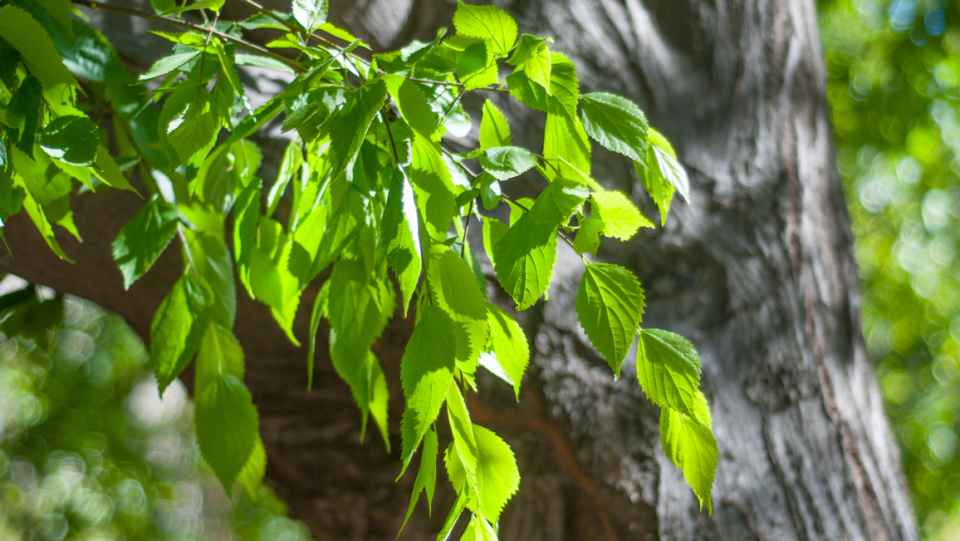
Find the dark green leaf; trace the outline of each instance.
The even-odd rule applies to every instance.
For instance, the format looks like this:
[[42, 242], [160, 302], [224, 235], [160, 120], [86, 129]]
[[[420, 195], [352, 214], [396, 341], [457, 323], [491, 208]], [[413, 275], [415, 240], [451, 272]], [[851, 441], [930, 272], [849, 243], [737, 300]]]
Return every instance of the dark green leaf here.
[[43, 89], [41, 83], [36, 77], [28, 76], [21, 83], [17, 91], [10, 100], [6, 113], [7, 123], [13, 127], [10, 133], [10, 137], [16, 146], [29, 157], [33, 157], [33, 149], [37, 132], [41, 119], [42, 95]]
[[179, 215], [175, 208], [158, 198], [154, 198], [141, 208], [138, 212], [127, 224], [122, 227], [119, 234], [112, 244], [112, 254], [123, 276], [125, 289], [129, 289], [136, 281], [148, 271], [174, 237], [179, 221]]
[[31, 75], [37, 77], [46, 89], [59, 84], [76, 85], [76, 81], [63, 62], [47, 32], [32, 16], [22, 9], [8, 4], [0, 9], [0, 37], [20, 53], [22, 61]]
[[21, 58], [20, 53], [4, 40], [0, 37], [0, 81], [9, 89], [13, 88], [18, 80], [16, 76], [16, 71]]
[[169, 56], [163, 57], [156, 61], [150, 69], [139, 77], [140, 81], [145, 81], [155, 79], [167, 75], [173, 71], [179, 69], [191, 61], [200, 56], [201, 51], [192, 51], [187, 53], [175, 54]]
[[644, 114], [636, 104], [622, 97], [607, 93], [592, 93], [584, 96], [581, 102], [583, 120], [586, 131], [592, 138], [609, 150], [622, 154], [636, 161], [645, 162], [648, 145], [648, 125]]
[[195, 417], [197, 432], [197, 439], [203, 458], [214, 472], [229, 495], [234, 482], [248, 461], [254, 449], [258, 434], [258, 416], [249, 391], [241, 380], [231, 375], [221, 375], [210, 384], [196, 400]]
[[39, 144], [47, 154], [68, 164], [80, 166], [89, 166], [95, 162], [100, 144], [99, 127], [91, 121], [81, 116], [61, 116], [45, 126], [39, 137]]
[[201, 278], [185, 274], [175, 285], [162, 302], [155, 314], [150, 329], [150, 348], [151, 358], [161, 394], [166, 388], [185, 368], [199, 347], [203, 336], [209, 323], [210, 310], [213, 300], [213, 294]]
[[556, 225], [534, 223], [526, 213], [514, 223], [493, 247], [495, 270], [500, 283], [517, 303], [519, 310], [525, 310], [534, 304], [547, 290], [552, 278], [553, 268], [556, 261]]

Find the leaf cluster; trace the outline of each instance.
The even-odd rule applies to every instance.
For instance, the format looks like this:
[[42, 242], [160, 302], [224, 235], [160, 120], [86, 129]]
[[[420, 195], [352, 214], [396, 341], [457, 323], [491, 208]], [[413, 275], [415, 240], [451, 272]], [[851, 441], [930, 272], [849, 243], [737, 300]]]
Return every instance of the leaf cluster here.
[[[623, 193], [603, 189], [591, 174], [592, 142], [630, 158], [665, 222], [674, 192], [689, 200], [688, 180], [669, 142], [649, 125], [638, 105], [607, 93], [581, 94], [573, 62], [550, 48], [551, 39], [519, 33], [515, 21], [499, 8], [458, 3], [453, 32], [366, 60], [356, 53], [365, 43], [326, 21], [326, 1], [294, 0], [290, 14], [263, 10], [245, 22], [219, 20], [181, 32], [155, 32], [172, 43], [172, 52], [136, 79], [119, 64], [109, 43], [54, 2], [45, 8], [27, 0], [15, 0], [0, 9], [0, 118], [6, 134], [0, 141], [0, 192], [6, 194], [0, 218], [24, 207], [53, 250], [65, 259], [51, 227], [58, 224], [80, 239], [69, 209], [76, 181], [86, 190], [133, 189], [125, 175], [136, 171], [145, 183], [144, 206], [117, 235], [112, 251], [129, 290], [176, 238], [184, 257], [184, 273], [157, 309], [150, 331], [152, 362], [162, 391], [194, 361], [197, 433], [201, 452], [228, 491], [237, 480], [254, 495], [262, 479], [266, 459], [258, 429], [258, 413], [244, 382], [244, 352], [234, 332], [238, 281], [247, 295], [266, 305], [294, 345], [293, 323], [302, 299], [314, 297], [308, 341], [308, 382], [312, 376], [320, 320], [329, 321], [329, 356], [338, 375], [349, 385], [366, 429], [370, 417], [389, 450], [389, 388], [373, 346], [399, 307], [416, 322], [401, 362], [400, 377], [406, 406], [400, 422], [402, 470], [422, 447], [411, 512], [421, 491], [432, 501], [440, 456], [458, 497], [439, 539], [444, 539], [465, 509], [473, 513], [464, 538], [495, 539], [500, 512], [519, 487], [520, 475], [511, 448], [493, 432], [472, 422], [465, 395], [477, 389], [477, 371], [481, 365], [518, 391], [531, 357], [526, 335], [508, 311], [488, 301], [488, 288], [499, 284], [523, 312], [548, 293], [561, 240], [583, 257], [585, 268], [575, 303], [579, 321], [588, 338], [616, 375], [634, 339], [639, 333], [638, 375], [650, 399], [664, 408], [661, 433], [665, 452], [682, 469], [698, 497], [709, 505], [717, 454], [706, 400], [698, 389], [700, 362], [690, 343], [668, 332], [640, 329], [644, 305], [643, 287], [629, 269], [591, 261], [603, 237], [630, 240], [641, 227], [655, 227]], [[513, 144], [508, 121], [492, 99], [483, 104], [478, 149], [457, 153], [448, 143], [450, 136], [465, 137], [473, 122], [460, 103], [466, 91], [499, 95], [546, 114], [544, 141], [540, 154]], [[289, 86], [252, 110], [236, 66], [250, 65], [294, 72]], [[291, 136], [275, 179], [267, 183], [260, 177], [262, 152], [250, 137], [274, 118]], [[185, 3], [151, 0], [159, 16], [200, 9], [217, 14], [223, 0]], [[535, 199], [515, 200], [505, 195], [514, 179], [535, 174], [545, 187]], [[242, 34], [262, 27], [283, 31], [265, 50], [248, 44]], [[441, 450], [436, 426], [444, 409], [453, 439]], [[483, 251], [471, 248], [467, 233], [471, 221], [483, 228]], [[105, 109], [112, 120], [112, 134], [89, 119]], [[492, 265], [496, 280], [488, 280], [480, 265], [484, 256]], [[89, 100], [78, 100], [79, 77], [91, 90]]]

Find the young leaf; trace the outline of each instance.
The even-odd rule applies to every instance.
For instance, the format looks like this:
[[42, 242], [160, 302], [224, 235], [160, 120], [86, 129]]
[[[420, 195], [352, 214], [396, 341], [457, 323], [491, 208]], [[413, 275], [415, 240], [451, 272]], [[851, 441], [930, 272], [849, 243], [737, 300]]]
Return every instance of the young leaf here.
[[402, 459], [404, 472], [423, 437], [439, 413], [445, 399], [448, 387], [452, 383], [456, 352], [456, 324], [444, 310], [435, 306], [426, 306], [407, 344], [401, 363], [401, 380], [406, 403], [401, 425], [402, 431]]
[[491, 264], [495, 267], [495, 262], [494, 247], [508, 230], [507, 226], [503, 222], [491, 217], [483, 217], [483, 243], [484, 249]]
[[293, 16], [298, 23], [309, 32], [313, 32], [317, 27], [326, 22], [328, 11], [328, 4], [327, 0], [294, 0], [292, 8]]
[[532, 109], [542, 112], [548, 112], [547, 94], [547, 90], [542, 86], [532, 81], [523, 71], [518, 69], [506, 78], [506, 84], [512, 96], [526, 106]]
[[499, 73], [495, 58], [488, 53], [486, 42], [480, 41], [467, 46], [458, 60], [456, 69], [458, 78], [462, 81], [466, 90], [474, 89], [499, 83]]
[[484, 172], [476, 179], [476, 183], [479, 185], [480, 193], [484, 209], [489, 210], [495, 209], [499, 204], [500, 198], [502, 194], [500, 182], [494, 177], [488, 173]]
[[428, 509], [432, 511], [432, 500], [434, 495], [437, 477], [438, 438], [436, 432], [431, 428], [426, 434], [423, 441], [423, 450], [420, 461], [420, 468], [417, 475], [410, 504], [405, 518], [400, 530], [401, 532], [412, 514], [420, 495], [421, 491], [426, 491], [428, 502]]
[[438, 145], [415, 132], [412, 147], [412, 161], [409, 171], [409, 178], [415, 192], [417, 205], [430, 237], [439, 240], [445, 239], [456, 210], [455, 203], [455, 189], [452, 183], [450, 171], [442, 158]]
[[644, 296], [640, 285], [635, 276], [623, 267], [607, 264], [595, 264], [587, 263], [576, 297], [576, 311], [580, 323], [594, 347], [604, 356], [614, 373], [619, 377], [621, 365], [639, 327], [644, 306]]
[[383, 80], [378, 79], [367, 83], [357, 90], [337, 112], [330, 117], [324, 125], [321, 136], [329, 135], [331, 141], [329, 151], [332, 165], [331, 170], [331, 178], [335, 179], [344, 172], [357, 153], [371, 123], [383, 104], [387, 94], [387, 87]]
[[604, 222], [597, 218], [590, 218], [582, 222], [574, 240], [574, 250], [581, 255], [585, 253], [595, 254], [599, 248], [600, 242], [599, 236], [604, 227]]
[[539, 53], [541, 45], [547, 42], [552, 42], [552, 39], [540, 37], [530, 34], [521, 35], [518, 43], [507, 63], [514, 66], [519, 66]]
[[214, 472], [228, 494], [241, 471], [247, 463], [254, 449], [258, 434], [258, 416], [249, 391], [241, 380], [231, 375], [221, 375], [212, 381], [196, 399], [195, 416], [198, 442], [203, 458]]
[[485, 293], [481, 290], [468, 265], [459, 255], [444, 245], [435, 245], [429, 267], [430, 288], [435, 304], [447, 312], [465, 333], [457, 332], [457, 360], [470, 366], [476, 362], [489, 335], [486, 310]]
[[428, 138], [432, 138], [436, 131], [439, 124], [439, 117], [432, 110], [423, 93], [415, 83], [404, 77], [396, 75], [387, 75], [382, 78], [386, 83], [387, 88], [392, 98], [397, 105], [402, 116], [409, 126]]
[[236, 315], [236, 290], [232, 259], [228, 248], [222, 238], [222, 232], [218, 233], [188, 230], [183, 230], [184, 236], [187, 240], [190, 257], [184, 257], [185, 267], [185, 272], [191, 272], [195, 269], [198, 274], [205, 279], [214, 294], [214, 302], [211, 308], [211, 320], [227, 328], [233, 328]]
[[468, 5], [458, 0], [457, 9], [453, 18], [453, 23], [458, 35], [482, 39], [491, 44], [491, 53], [500, 57], [505, 56], [512, 49], [517, 37], [517, 25], [513, 18], [500, 9], [492, 6], [476, 6]]
[[162, 302], [153, 319], [150, 330], [150, 343], [151, 358], [161, 394], [172, 381], [182, 372], [197, 350], [208, 325], [213, 294], [201, 278], [190, 275], [182, 276]]
[[245, 357], [242, 347], [230, 329], [215, 323], [211, 323], [206, 326], [203, 338], [196, 356], [194, 385], [195, 395], [199, 396], [221, 375], [231, 375], [242, 381], [245, 373]]
[[650, 128], [649, 133], [653, 151], [653, 159], [647, 159], [648, 167], [655, 167], [663, 179], [679, 192], [682, 197], [689, 203], [690, 193], [689, 180], [685, 171], [679, 163], [675, 152], [672, 146], [657, 130]]
[[634, 162], [634, 168], [637, 175], [646, 190], [658, 207], [661, 217], [661, 225], [665, 225], [666, 220], [669, 212], [670, 206], [675, 190], [663, 177], [656, 163], [656, 151], [648, 153], [651, 164], [645, 165], [638, 162]]
[[391, 181], [389, 194], [381, 222], [381, 245], [385, 251], [387, 261], [398, 279], [402, 294], [404, 318], [406, 316], [408, 307], [421, 273], [419, 230], [416, 206], [412, 189], [401, 168], [397, 167], [394, 171]]
[[483, 516], [479, 515], [474, 515], [471, 519], [460, 541], [498, 541], [498, 537], [496, 532]]
[[615, 237], [621, 240], [629, 240], [641, 226], [652, 228], [654, 224], [644, 217], [631, 201], [622, 193], [614, 191], [601, 191], [592, 193], [593, 207], [596, 217], [604, 222], [603, 235], [610, 237]]
[[619, 153], [639, 162], [644, 162], [648, 146], [648, 125], [644, 115], [638, 106], [625, 98], [607, 93], [592, 93], [584, 96], [581, 102], [583, 120], [586, 131], [592, 138], [609, 150]]
[[260, 197], [262, 189], [262, 181], [256, 177], [240, 192], [234, 207], [234, 221], [233, 244], [238, 276], [247, 289], [250, 296], [253, 296], [249, 278], [249, 267], [253, 251], [256, 244], [256, 235], [260, 213]]
[[29, 190], [20, 176], [14, 176], [15, 184], [22, 188], [21, 194], [23, 194], [22, 205], [50, 248], [59, 258], [68, 262], [73, 263], [71, 259], [66, 256], [59, 244], [53, 231], [52, 226], [42, 206], [34, 197]]
[[159, 198], [154, 198], [140, 209], [138, 213], [126, 224], [121, 229], [119, 234], [112, 244], [112, 254], [123, 276], [125, 289], [129, 290], [132, 284], [146, 273], [172, 240], [179, 222], [179, 215], [175, 208]]
[[516, 396], [519, 402], [519, 390], [523, 376], [529, 363], [530, 353], [527, 338], [518, 323], [509, 316], [495, 304], [487, 303], [488, 319], [490, 327], [490, 348], [498, 365], [514, 387]]
[[665, 453], [683, 472], [685, 478], [699, 499], [701, 512], [705, 502], [711, 515], [712, 513], [711, 491], [718, 462], [718, 450], [716, 441], [710, 429], [690, 420], [672, 408], [663, 408], [661, 412], [660, 425], [661, 442]]
[[166, 141], [172, 146], [178, 159], [183, 163], [189, 162], [195, 153], [212, 144], [219, 130], [219, 125], [209, 94], [202, 94], [198, 100], [194, 95], [194, 100], [188, 103], [181, 122], [170, 131], [164, 134]]
[[482, 149], [489, 149], [495, 147], [508, 147], [512, 146], [509, 126], [505, 117], [490, 100], [486, 100], [483, 106], [483, 114], [480, 129], [479, 143]]
[[245, 465], [238, 476], [238, 480], [246, 490], [251, 500], [257, 500], [262, 483], [266, 470], [266, 464], [267, 460], [265, 447], [258, 433], [254, 445], [253, 449]]
[[525, 148], [509, 146], [511, 147], [497, 147], [489, 148], [480, 156], [479, 161], [485, 171], [500, 180], [508, 180], [522, 174], [532, 168], [536, 163], [536, 158]]
[[461, 487], [457, 493], [457, 497], [437, 537], [437, 541], [448, 541], [453, 528], [466, 506], [469, 496], [470, 490], [465, 483], [461, 483]]
[[58, 84], [77, 85], [76, 81], [63, 62], [46, 30], [28, 13], [18, 7], [7, 4], [0, 9], [0, 37], [20, 53], [22, 61], [31, 75], [37, 77], [45, 88], [52, 88]]
[[495, 270], [500, 283], [516, 302], [520, 311], [531, 307], [549, 287], [556, 258], [556, 225], [535, 224], [526, 213], [516, 221], [494, 246]]
[[695, 349], [691, 343], [677, 334], [655, 329], [645, 329], [640, 331], [637, 363], [638, 379], [643, 390], [652, 403], [665, 408], [673, 408], [692, 420], [710, 429], [709, 408], [703, 395], [698, 389], [700, 377], [700, 359]]
[[96, 160], [100, 142], [99, 127], [85, 117], [77, 116], [61, 116], [49, 123], [41, 132], [39, 138], [40, 146], [48, 155], [65, 163], [78, 166], [88, 166], [93, 164]]
[[493, 432], [474, 423], [473, 429], [478, 451], [478, 468], [477, 475], [480, 500], [479, 513], [493, 522], [497, 522], [504, 507], [509, 500], [519, 488], [520, 478], [519, 472], [513, 452], [507, 444]]
[[163, 57], [156, 61], [150, 69], [139, 77], [139, 80], [146, 81], [158, 78], [167, 75], [175, 70], [179, 69], [199, 56], [202, 51], [192, 51], [187, 53], [175, 54], [169, 56]]
[[529, 211], [530, 219], [534, 222], [540, 224], [565, 225], [576, 210], [590, 195], [589, 189], [582, 184], [556, 177], [547, 188], [542, 191]]
[[[547, 162], [547, 167], [543, 169], [548, 179], [553, 179], [558, 176], [590, 185], [593, 180], [588, 178], [591, 168], [592, 148], [581, 123], [575, 116], [570, 116], [561, 111], [560, 113], [547, 115], [544, 133], [544, 144], [543, 155]], [[583, 181], [581, 177], [587, 177], [589, 181]]]

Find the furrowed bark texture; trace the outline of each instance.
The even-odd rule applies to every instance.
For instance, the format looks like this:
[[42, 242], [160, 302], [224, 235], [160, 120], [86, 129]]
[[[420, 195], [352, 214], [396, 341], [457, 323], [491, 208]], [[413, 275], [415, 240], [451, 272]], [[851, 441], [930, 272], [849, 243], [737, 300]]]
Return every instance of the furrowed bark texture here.
[[[517, 405], [509, 388], [490, 377], [481, 380], [482, 393], [469, 399], [473, 419], [503, 435], [515, 449], [524, 480], [500, 523], [503, 540], [914, 540], [916, 529], [898, 455], [860, 332], [858, 286], [849, 225], [834, 164], [813, 0], [520, 0], [495, 2], [517, 17], [521, 31], [555, 36], [554, 47], [576, 61], [582, 89], [618, 92], [640, 103], [654, 125], [672, 140], [692, 179], [692, 202], [675, 202], [668, 225], [625, 244], [604, 244], [598, 259], [625, 265], [639, 275], [648, 296], [643, 326], [672, 330], [690, 338], [702, 356], [704, 389], [710, 401], [720, 453], [712, 517], [698, 511], [697, 499], [659, 447], [658, 412], [638, 388], [631, 353], [617, 382], [577, 325], [573, 304], [583, 263], [562, 244], [549, 301], [518, 315], [532, 340], [533, 364]], [[407, 506], [413, 472], [397, 483], [400, 411], [399, 360], [411, 325], [397, 318], [374, 348], [391, 380], [392, 455], [373, 434], [359, 445], [359, 415], [348, 390], [325, 358], [319, 358], [313, 392], [305, 391], [305, 348], [291, 347], [263, 307], [241, 296], [236, 332], [248, 355], [247, 379], [258, 407], [269, 457], [268, 480], [320, 540], [393, 540]], [[7, 235], [15, 256], [9, 271], [94, 301], [123, 315], [146, 340], [152, 313], [182, 268], [175, 248], [128, 293], [110, 256], [109, 243], [142, 202], [134, 196], [118, 194], [108, 197], [81, 195], [73, 205], [85, 244], [64, 243], [76, 266], [56, 261], [23, 215], [9, 223]], [[449, 26], [455, 4], [447, 0], [334, 1], [330, 14], [382, 50], [433, 36], [438, 26]], [[595, 176], [606, 185], [626, 191], [652, 216], [655, 212], [626, 160], [595, 147]], [[432, 539], [454, 498], [442, 473], [432, 519], [420, 507], [400, 539]], [[510, 118], [515, 141], [537, 151], [542, 140], [543, 117], [500, 99]], [[127, 37], [126, 55], [148, 62], [126, 19], [97, 14], [94, 22], [117, 39]], [[305, 340], [311, 295], [306, 296], [295, 333]], [[226, 17], [241, 13], [239, 3], [228, 2]], [[317, 351], [327, 351], [324, 328]], [[521, 195], [530, 183], [513, 182]], [[267, 4], [287, 10], [286, 1]]]

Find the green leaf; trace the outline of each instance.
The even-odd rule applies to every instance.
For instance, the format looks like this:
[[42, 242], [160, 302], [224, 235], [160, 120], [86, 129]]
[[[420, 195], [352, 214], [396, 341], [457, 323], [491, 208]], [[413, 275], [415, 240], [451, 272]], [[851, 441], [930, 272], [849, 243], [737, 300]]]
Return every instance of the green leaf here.
[[600, 244], [599, 236], [604, 227], [604, 222], [597, 218], [590, 218], [581, 223], [576, 235], [574, 242], [574, 250], [581, 255], [585, 253], [595, 254], [599, 248]]
[[[453, 385], [449, 388], [447, 396], [447, 407], [448, 421], [453, 437], [452, 445], [447, 452], [455, 452], [457, 457], [447, 457], [447, 463], [448, 471], [453, 466], [452, 462], [456, 462], [456, 472], [450, 475], [451, 482], [456, 486], [462, 484], [465, 480], [472, 486], [477, 486], [477, 470], [479, 454], [473, 428], [464, 398], [457, 386]], [[471, 498], [474, 508], [475, 500]]]
[[483, 106], [482, 113], [483, 113], [480, 130], [479, 142], [482, 149], [487, 149], [495, 147], [508, 147], [512, 146], [509, 126], [505, 117], [490, 100], [486, 100]]
[[[15, 183], [23, 188], [22, 195], [23, 193], [22, 205], [52, 251], [61, 259], [73, 263], [71, 259], [66, 256], [59, 244], [53, 231], [52, 226], [42, 207], [32, 194], [25, 184], [20, 176], [14, 176]], [[18, 150], [14, 149], [15, 156]]]
[[609, 150], [620, 153], [636, 161], [645, 162], [645, 157], [648, 147], [648, 125], [645, 117], [638, 106], [625, 98], [607, 93], [593, 93], [583, 96], [581, 103], [583, 120], [586, 131], [592, 138]]
[[516, 302], [519, 310], [525, 310], [534, 304], [548, 289], [556, 260], [556, 225], [535, 224], [526, 213], [502, 235], [504, 236], [494, 245], [495, 270], [500, 283]]
[[150, 329], [150, 354], [161, 395], [166, 388], [184, 369], [198, 349], [208, 325], [213, 296], [209, 288], [202, 279], [191, 275], [185, 275], [180, 278], [162, 302], [155, 314]]
[[660, 426], [661, 442], [665, 453], [682, 471], [685, 478], [699, 499], [701, 512], [704, 502], [712, 515], [712, 505], [711, 492], [718, 461], [718, 450], [716, 441], [710, 429], [690, 420], [677, 411], [670, 408], [663, 408], [661, 412]]
[[457, 62], [457, 76], [463, 82], [465, 91], [499, 83], [499, 73], [495, 58], [488, 54], [486, 42], [479, 41], [468, 46], [460, 56]]
[[234, 207], [234, 220], [233, 245], [238, 277], [248, 290], [249, 296], [253, 296], [249, 278], [249, 267], [253, 251], [256, 245], [256, 235], [260, 213], [260, 197], [262, 189], [262, 181], [256, 177], [240, 192]]
[[46, 30], [30, 15], [25, 11], [10, 4], [0, 8], [0, 37], [20, 53], [21, 59], [31, 75], [37, 77], [45, 89], [50, 89], [58, 84], [77, 85], [76, 81], [64, 64]]
[[649, 127], [649, 135], [653, 151], [653, 160], [648, 158], [647, 162], [648, 166], [656, 166], [659, 173], [670, 185], [678, 191], [685, 201], [690, 202], [690, 189], [688, 176], [677, 160], [676, 154], [671, 144], [655, 129]]
[[71, 165], [82, 166], [92, 165], [96, 160], [100, 142], [99, 130], [98, 126], [86, 118], [79, 116], [61, 116], [44, 127], [39, 137], [40, 146], [52, 157]]
[[300, 345], [293, 333], [292, 327], [301, 292], [299, 279], [290, 272], [290, 258], [293, 247], [280, 224], [269, 218], [262, 215], [259, 225], [259, 244], [252, 250], [251, 255], [249, 275], [250, 287], [256, 299], [271, 307], [274, 316], [294, 345]]
[[533, 222], [541, 224], [565, 225], [580, 206], [590, 195], [589, 188], [579, 183], [563, 179], [557, 178], [539, 195], [529, 212], [530, 218]]
[[[185, 111], [182, 115], [182, 121], [168, 132], [162, 134], [175, 151], [177, 158], [183, 163], [189, 162], [195, 153], [212, 144], [219, 130], [219, 124], [208, 94], [202, 93], [199, 97], [195, 94], [192, 100], [187, 102]], [[173, 95], [168, 100], [173, 100]], [[166, 129], [162, 125], [160, 129]]]
[[619, 376], [622, 362], [639, 328], [644, 307], [644, 296], [639, 282], [633, 274], [626, 269], [617, 265], [588, 263], [581, 280], [576, 299], [576, 310], [579, 322], [593, 345], [601, 353], [617, 376]]
[[508, 147], [499, 147], [487, 148], [484, 153], [480, 156], [479, 161], [484, 170], [499, 180], [508, 180], [524, 173], [536, 165], [536, 158], [525, 148], [510, 146]]
[[295, 139], [288, 143], [285, 149], [276, 180], [269, 190], [267, 198], [267, 216], [273, 216], [287, 188], [291, 181], [301, 169], [303, 165], [303, 154], [300, 141]]
[[366, 212], [362, 195], [353, 186], [348, 186], [340, 204], [336, 206], [331, 217], [326, 225], [324, 235], [319, 246], [317, 255], [314, 261], [307, 278], [311, 280], [331, 263], [339, 257], [347, 246], [357, 235], [366, 218]]
[[264, 476], [266, 472], [266, 465], [267, 459], [265, 447], [258, 433], [251, 453], [246, 464], [241, 471], [238, 478], [241, 484], [246, 490], [251, 500], [257, 501]]
[[419, 227], [413, 191], [401, 168], [397, 167], [394, 171], [391, 181], [389, 194], [381, 222], [381, 238], [387, 261], [397, 277], [402, 294], [404, 318], [406, 316], [408, 307], [421, 273]]
[[327, 310], [326, 306], [329, 290], [329, 280], [324, 282], [316, 296], [311, 313], [308, 344], [308, 366], [307, 389], [311, 390], [313, 380], [317, 333], [320, 321], [326, 314]]
[[160, 58], [153, 65], [146, 73], [140, 75], [139, 80], [146, 81], [165, 76], [175, 70], [179, 69], [191, 61], [200, 56], [201, 51], [192, 51], [187, 53], [175, 54]]
[[184, 257], [185, 265], [185, 272], [191, 272], [195, 270], [206, 282], [214, 293], [214, 302], [211, 308], [211, 321], [232, 329], [235, 320], [237, 299], [233, 266], [230, 252], [222, 238], [222, 232], [215, 234], [208, 232], [188, 230], [183, 230], [191, 258]]
[[456, 359], [468, 367], [474, 366], [489, 335], [485, 296], [467, 263], [455, 252], [443, 245], [434, 245], [429, 266], [430, 290], [435, 304], [445, 310], [458, 325]]
[[632, 202], [621, 192], [611, 191], [599, 191], [592, 194], [593, 207], [596, 217], [603, 221], [604, 227], [602, 232], [605, 236], [618, 238], [623, 241], [630, 239], [640, 227], [654, 228], [654, 224], [644, 217]]
[[491, 217], [483, 217], [483, 245], [486, 253], [491, 264], [495, 267], [495, 262], [494, 247], [506, 232], [508, 228], [503, 222]]
[[379, 79], [365, 84], [353, 94], [341, 108], [327, 120], [323, 128], [323, 135], [329, 135], [331, 141], [329, 149], [331, 162], [331, 178], [335, 179], [344, 172], [349, 164], [357, 154], [372, 121], [384, 103], [387, 93], [387, 87], [383, 80]]
[[[9, 89], [15, 88], [18, 79], [16, 75], [17, 69], [21, 59], [20, 53], [4, 40], [0, 37], [0, 81]], [[0, 118], [0, 122], [2, 122], [3, 118]]]
[[412, 514], [420, 495], [421, 491], [426, 491], [428, 502], [428, 509], [432, 509], [432, 500], [434, 495], [437, 477], [438, 440], [437, 434], [434, 430], [430, 429], [426, 434], [423, 441], [423, 451], [420, 462], [420, 468], [417, 475], [414, 486], [411, 501], [405, 518], [400, 530], [401, 532]]
[[655, 152], [650, 152], [648, 157], [653, 163], [653, 167], [639, 163], [641, 162], [634, 162], [634, 168], [637, 175], [646, 190], [658, 207], [661, 217], [661, 225], [665, 225], [670, 206], [675, 190], [662, 176], [656, 164]]
[[551, 53], [545, 44], [541, 44], [536, 55], [526, 60], [522, 65], [523, 71], [529, 80], [545, 88], [547, 93], [552, 94], [551, 80], [552, 70], [552, 62]]
[[95, 162], [92, 171], [97, 178], [106, 184], [114, 188], [128, 190], [138, 193], [124, 176], [117, 163], [110, 155], [106, 148], [101, 144], [98, 148]]
[[490, 329], [490, 349], [495, 357], [495, 361], [514, 387], [516, 396], [519, 402], [519, 391], [523, 376], [528, 366], [530, 354], [527, 339], [520, 325], [495, 304], [488, 303], [487, 306]]
[[33, 158], [33, 151], [36, 135], [41, 119], [43, 92], [42, 84], [36, 77], [28, 76], [21, 83], [20, 87], [10, 100], [6, 113], [6, 122], [14, 128], [10, 132], [10, 136], [16, 146], [29, 157]]
[[466, 506], [469, 495], [469, 489], [465, 484], [461, 484], [461, 488], [457, 493], [457, 497], [437, 537], [437, 541], [448, 541], [451, 532], [456, 523]]
[[474, 515], [471, 519], [460, 541], [498, 541], [498, 537], [496, 532], [483, 516], [478, 515]]
[[549, 38], [545, 38], [530, 34], [522, 34], [513, 53], [507, 61], [508, 65], [519, 66], [528, 60], [539, 54], [541, 45], [553, 40]]
[[[583, 127], [577, 118], [561, 112], [556, 114], [548, 114], [544, 131], [544, 144], [543, 155], [548, 164], [543, 170], [549, 180], [554, 180], [557, 176], [578, 181], [586, 185], [597, 184], [589, 176], [591, 165], [592, 148]], [[588, 180], [584, 181], [585, 176]]]
[[500, 182], [494, 177], [488, 173], [484, 172], [475, 180], [479, 186], [484, 209], [489, 210], [495, 209], [499, 204], [500, 198], [502, 194]]
[[407, 344], [401, 363], [401, 379], [406, 405], [402, 420], [402, 463], [405, 471], [415, 450], [437, 416], [444, 402], [448, 388], [452, 382], [456, 351], [455, 335], [457, 331], [455, 321], [442, 309], [435, 306], [426, 306]]
[[[245, 95], [243, 87], [236, 69], [235, 56], [235, 45], [231, 43], [225, 45], [215, 44], [214, 49], [220, 62], [221, 67], [219, 83], [226, 79], [233, 91], [242, 98]], [[230, 93], [231, 105], [233, 96]]]
[[548, 112], [547, 91], [543, 86], [533, 82], [522, 70], [515, 70], [511, 75], [506, 78], [506, 84], [512, 96], [526, 106], [532, 109], [542, 112]]
[[242, 381], [245, 373], [245, 358], [243, 350], [238, 341], [230, 329], [214, 323], [209, 323], [206, 328], [196, 359], [194, 385], [195, 395], [199, 396], [222, 375], [231, 375]]
[[212, 381], [197, 399], [195, 409], [195, 420], [197, 432], [197, 439], [203, 458], [214, 472], [228, 494], [241, 471], [247, 463], [254, 449], [258, 435], [258, 416], [249, 391], [241, 380], [231, 375], [222, 375]]
[[481, 39], [491, 44], [491, 53], [497, 56], [505, 56], [512, 49], [517, 37], [517, 25], [513, 18], [502, 10], [492, 6], [472, 6], [459, 1], [453, 19], [454, 27], [459, 35]]
[[439, 119], [436, 113], [432, 110], [423, 93], [415, 83], [404, 77], [396, 75], [386, 75], [382, 77], [386, 84], [389, 92], [404, 119], [411, 128], [428, 138], [432, 138], [436, 132], [439, 124]]
[[665, 408], [673, 408], [692, 420], [710, 429], [711, 423], [708, 405], [704, 396], [698, 389], [700, 378], [700, 359], [693, 345], [681, 336], [665, 331], [653, 329], [640, 330], [640, 337], [637, 361], [638, 379], [643, 390], [651, 402]]
[[174, 237], [179, 221], [179, 215], [176, 209], [156, 196], [139, 210], [130, 221], [122, 227], [112, 246], [112, 254], [124, 278], [124, 286], [127, 290], [142, 276], [148, 271]]
[[292, 74], [295, 73], [294, 69], [287, 64], [273, 58], [259, 55], [237, 53], [235, 56], [235, 63], [238, 65], [248, 66], [287, 72]]
[[56, 20], [68, 36], [72, 38], [72, 23], [71, 18], [73, 6], [71, 0], [37, 0], [40, 5]]
[[293, 16], [298, 23], [309, 32], [313, 32], [317, 27], [326, 22], [328, 11], [328, 4], [327, 0], [294, 0], [292, 7]]
[[519, 472], [513, 452], [507, 444], [493, 432], [481, 426], [474, 424], [473, 429], [478, 451], [478, 469], [477, 474], [480, 500], [479, 513], [484, 517], [494, 522], [498, 521], [504, 506], [519, 488], [520, 478]]
[[456, 210], [455, 204], [456, 192], [452, 182], [450, 172], [440, 153], [439, 144], [429, 140], [415, 131], [412, 143], [412, 162], [408, 171], [410, 181], [413, 187], [418, 208], [428, 233], [433, 239], [440, 241], [445, 240]]

